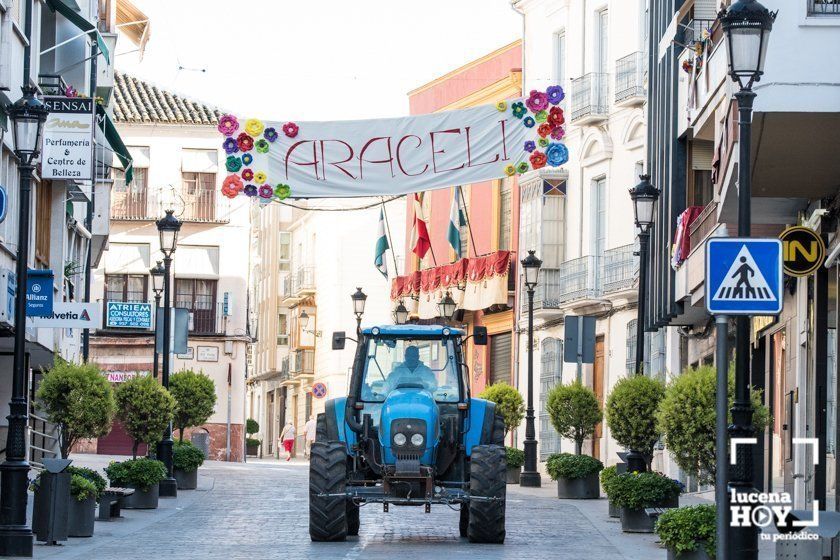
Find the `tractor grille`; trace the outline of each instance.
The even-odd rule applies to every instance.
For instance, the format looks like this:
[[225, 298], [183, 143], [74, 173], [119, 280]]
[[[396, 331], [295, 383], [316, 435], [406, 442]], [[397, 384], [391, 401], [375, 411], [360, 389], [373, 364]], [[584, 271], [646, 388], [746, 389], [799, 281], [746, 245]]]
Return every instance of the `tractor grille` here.
[[420, 472], [420, 454], [401, 453], [396, 455], [395, 475], [400, 476], [418, 476]]

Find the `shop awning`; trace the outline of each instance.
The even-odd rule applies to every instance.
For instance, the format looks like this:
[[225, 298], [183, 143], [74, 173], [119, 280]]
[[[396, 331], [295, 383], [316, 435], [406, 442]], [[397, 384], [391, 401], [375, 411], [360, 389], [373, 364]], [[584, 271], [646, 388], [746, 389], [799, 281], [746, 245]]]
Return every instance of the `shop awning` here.
[[47, 0], [47, 3], [53, 11], [59, 13], [71, 22], [82, 31], [86, 32], [91, 38], [95, 39], [99, 47], [99, 50], [105, 58], [106, 62], [110, 63], [110, 54], [103, 38], [96, 26], [78, 12], [68, 2], [71, 0]]
[[99, 127], [103, 132], [106, 140], [114, 153], [122, 164], [125, 174], [125, 180], [126, 184], [131, 183], [133, 176], [133, 160], [128, 149], [122, 140], [113, 122], [109, 116], [101, 106], [97, 105], [97, 115], [96, 119]]

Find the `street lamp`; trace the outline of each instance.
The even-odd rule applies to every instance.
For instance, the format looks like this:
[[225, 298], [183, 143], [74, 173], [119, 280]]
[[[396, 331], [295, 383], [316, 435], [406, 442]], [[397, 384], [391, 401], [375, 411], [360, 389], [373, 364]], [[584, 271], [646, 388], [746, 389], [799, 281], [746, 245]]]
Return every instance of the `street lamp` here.
[[356, 317], [357, 325], [357, 334], [361, 334], [361, 324], [362, 316], [364, 313], [367, 296], [363, 291], [361, 287], [357, 287], [357, 291], [350, 296], [353, 304], [353, 311]]
[[541, 487], [541, 482], [540, 474], [537, 469], [537, 443], [535, 429], [534, 400], [533, 395], [534, 391], [533, 372], [533, 330], [534, 294], [539, 278], [539, 272], [542, 262], [535, 254], [535, 250], [529, 250], [527, 255], [521, 262], [524, 273], [524, 281], [528, 296], [528, 363], [527, 367], [528, 387], [526, 418], [526, 427], [524, 444], [525, 461], [524, 468], [520, 478], [520, 485], [528, 487]]
[[395, 309], [394, 312], [395, 324], [404, 324], [407, 322], [409, 313], [402, 300], [400, 300], [398, 305]]
[[[735, 95], [739, 111], [738, 220], [738, 237], [747, 237], [751, 236], [751, 127], [753, 102], [756, 95], [751, 89], [754, 82], [759, 81], [763, 73], [769, 37], [777, 12], [771, 12], [756, 0], [739, 0], [718, 15], [727, 40], [727, 52], [730, 77], [740, 88]], [[732, 420], [728, 430], [730, 440], [754, 437], [753, 412], [750, 397], [750, 339], [751, 317], [739, 315], [736, 319], [735, 397], [731, 411]], [[727, 527], [726, 543], [729, 557], [749, 560], [758, 558], [758, 533], [754, 525], [734, 528]], [[753, 467], [752, 454], [744, 445], [735, 456], [735, 462], [729, 469], [729, 493], [750, 493], [753, 489]]]
[[154, 345], [153, 374], [154, 379], [158, 377], [159, 367], [159, 355], [156, 342], [157, 334], [157, 316], [160, 309], [160, 302], [163, 290], [163, 286], [165, 271], [164, 267], [161, 261], [157, 261], [157, 265], [149, 270], [152, 282], [152, 288], [155, 295], [155, 319], [156, 323], [155, 330], [155, 336], [153, 342]]
[[[182, 224], [174, 215], [172, 210], [166, 210], [164, 217], [155, 222], [160, 235], [160, 249], [164, 256], [163, 289], [163, 342], [162, 346], [163, 362], [161, 380], [164, 387], [169, 389], [170, 363], [171, 309], [170, 303], [171, 299], [170, 273], [172, 257], [177, 247], [178, 234]], [[172, 423], [170, 422], [157, 449], [157, 456], [166, 465], [167, 477], [160, 484], [160, 495], [166, 497], [177, 497], [177, 483], [174, 478], [173, 467], [173, 454]]]
[[[650, 181], [650, 176], [645, 174], [639, 176], [640, 182], [628, 191], [634, 206], [635, 223], [638, 231], [640, 249], [638, 303], [635, 364], [634, 370], [636, 375], [643, 375], [644, 342], [645, 326], [644, 316], [646, 304], [647, 284], [647, 274], [650, 233], [654, 220], [656, 203], [660, 192]], [[647, 462], [645, 456], [637, 450], [631, 448], [627, 456], [627, 469], [631, 472], [643, 472], [647, 470]]]
[[448, 321], [451, 320], [456, 310], [457, 304], [451, 296], [450, 292], [447, 291], [438, 304], [438, 308], [439, 316], [443, 318]]
[[316, 337], [322, 337], [322, 332], [318, 330], [313, 330], [307, 329], [310, 319], [310, 317], [306, 311], [307, 310], [302, 310], [299, 316], [299, 322], [301, 326], [301, 330], [312, 334]]
[[16, 278], [14, 352], [11, 396], [5, 460], [0, 467], [0, 556], [33, 556], [33, 534], [26, 522], [29, 464], [26, 459], [26, 439], [28, 415], [26, 392], [27, 364], [25, 355], [26, 331], [26, 293], [29, 253], [32, 173], [39, 154], [44, 123], [49, 112], [47, 108], [35, 95], [35, 88], [23, 86], [23, 97], [7, 108], [8, 115], [12, 121], [13, 138], [20, 176], [18, 242], [16, 260]]

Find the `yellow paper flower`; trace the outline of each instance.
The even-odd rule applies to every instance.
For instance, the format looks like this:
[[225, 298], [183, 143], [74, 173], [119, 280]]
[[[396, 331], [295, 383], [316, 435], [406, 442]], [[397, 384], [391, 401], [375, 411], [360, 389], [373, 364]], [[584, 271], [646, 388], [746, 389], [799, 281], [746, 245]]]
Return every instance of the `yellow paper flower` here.
[[507, 102], [503, 100], [496, 103], [496, 107], [499, 112], [503, 112], [507, 110]]
[[262, 134], [265, 127], [263, 123], [258, 119], [248, 119], [246, 122], [245, 129], [248, 134], [252, 137], [257, 137]]
[[262, 184], [266, 182], [267, 178], [267, 177], [266, 173], [261, 171], [257, 171], [254, 176], [254, 182], [258, 184]]
[[507, 165], [504, 169], [505, 174], [508, 176], [512, 176], [516, 173], [516, 169], [514, 165], [510, 164], [512, 165]]

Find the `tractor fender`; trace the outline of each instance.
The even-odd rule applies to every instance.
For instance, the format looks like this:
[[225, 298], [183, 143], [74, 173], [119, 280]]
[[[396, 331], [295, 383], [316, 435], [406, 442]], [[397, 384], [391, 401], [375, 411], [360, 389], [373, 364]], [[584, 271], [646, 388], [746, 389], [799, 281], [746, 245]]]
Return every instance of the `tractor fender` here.
[[467, 417], [465, 423], [466, 432], [464, 438], [464, 444], [467, 456], [471, 456], [473, 447], [479, 445], [498, 444], [497, 440], [498, 434], [494, 435], [494, 428], [496, 421], [496, 404], [490, 401], [478, 398], [471, 398]]
[[357, 444], [357, 434], [346, 424], [345, 417], [345, 411], [346, 397], [332, 399], [327, 401], [325, 407], [325, 414], [327, 437], [327, 441], [341, 441], [346, 445], [348, 454], [353, 454], [352, 448]]

